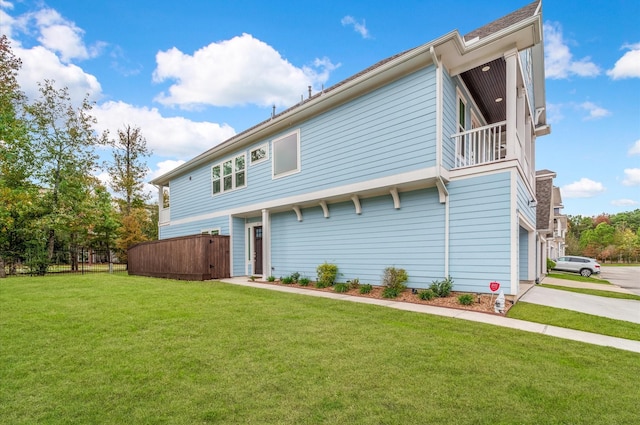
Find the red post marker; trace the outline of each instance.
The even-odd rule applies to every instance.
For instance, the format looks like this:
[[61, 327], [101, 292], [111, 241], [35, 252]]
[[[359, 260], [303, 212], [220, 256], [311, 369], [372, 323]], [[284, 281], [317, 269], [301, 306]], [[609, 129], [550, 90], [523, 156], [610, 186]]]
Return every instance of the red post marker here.
[[498, 291], [500, 287], [500, 283], [493, 281], [495, 282], [490, 282], [489, 286], [491, 291], [494, 292]]

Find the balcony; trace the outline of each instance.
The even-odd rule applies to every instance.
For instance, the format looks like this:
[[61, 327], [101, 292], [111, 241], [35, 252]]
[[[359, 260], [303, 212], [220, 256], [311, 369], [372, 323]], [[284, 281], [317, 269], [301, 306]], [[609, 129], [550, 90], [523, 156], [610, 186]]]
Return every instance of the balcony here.
[[498, 123], [476, 128], [452, 135], [455, 147], [455, 161], [454, 168], [458, 168], [469, 167], [496, 162], [505, 159], [506, 155], [506, 120]]
[[159, 211], [159, 220], [158, 218], [159, 225], [169, 224], [170, 220], [170, 208], [160, 208]]

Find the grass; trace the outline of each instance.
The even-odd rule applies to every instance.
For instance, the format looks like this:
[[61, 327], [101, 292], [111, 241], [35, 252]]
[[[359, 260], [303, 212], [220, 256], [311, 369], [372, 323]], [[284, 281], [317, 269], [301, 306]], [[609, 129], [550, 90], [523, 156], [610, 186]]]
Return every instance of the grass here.
[[319, 424], [415, 424], [436, 423], [481, 424], [633, 423], [637, 418], [637, 378], [640, 374], [638, 354], [499, 327], [367, 305], [210, 282], [184, 282], [118, 275], [76, 275], [0, 279], [0, 422], [15, 424], [122, 423], [165, 424]]
[[616, 337], [640, 341], [640, 325], [631, 322], [623, 321], [567, 310], [523, 302], [518, 302], [508, 310], [507, 316], [511, 318], [519, 319], [561, 327]]
[[544, 287], [572, 292], [599, 296], [609, 298], [627, 299], [634, 300], [640, 300], [640, 296], [639, 295], [607, 291], [596, 289], [581, 288], [577, 288], [547, 284], [543, 284], [538, 286]]
[[640, 267], [640, 263], [600, 263], [602, 267]]
[[610, 282], [604, 279], [595, 278], [589, 277], [584, 277], [578, 274], [564, 273], [549, 273], [547, 276], [551, 278], [555, 278], [568, 280], [580, 282], [594, 283], [601, 284], [610, 284]]

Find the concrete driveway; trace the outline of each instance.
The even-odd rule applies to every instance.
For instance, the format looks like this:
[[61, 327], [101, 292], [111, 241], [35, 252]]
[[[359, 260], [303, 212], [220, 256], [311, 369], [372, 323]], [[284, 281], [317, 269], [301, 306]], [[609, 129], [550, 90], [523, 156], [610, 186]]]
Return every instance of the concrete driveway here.
[[[535, 286], [520, 298], [520, 301], [557, 308], [565, 309], [608, 318], [636, 323], [640, 324], [640, 301], [608, 298], [591, 295], [582, 294], [561, 290]], [[545, 279], [544, 283], [552, 284]]]
[[640, 295], [640, 267], [609, 267], [605, 265], [601, 269], [601, 277], [606, 280], [619, 287], [624, 288], [637, 295]]

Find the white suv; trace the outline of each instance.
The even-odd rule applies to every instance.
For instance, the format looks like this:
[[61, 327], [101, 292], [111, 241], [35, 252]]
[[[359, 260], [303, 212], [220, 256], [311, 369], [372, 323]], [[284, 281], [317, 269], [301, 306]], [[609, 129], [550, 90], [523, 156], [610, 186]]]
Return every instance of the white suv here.
[[572, 256], [564, 256], [557, 259], [554, 269], [559, 270], [580, 273], [583, 277], [588, 277], [594, 274], [600, 274], [600, 264], [594, 259], [586, 257]]

